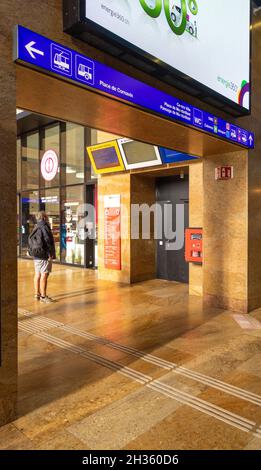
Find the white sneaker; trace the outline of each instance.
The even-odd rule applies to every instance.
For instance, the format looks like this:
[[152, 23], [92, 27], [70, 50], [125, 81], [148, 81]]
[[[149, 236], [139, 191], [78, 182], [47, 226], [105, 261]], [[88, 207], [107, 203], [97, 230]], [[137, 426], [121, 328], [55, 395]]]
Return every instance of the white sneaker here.
[[40, 300], [41, 302], [45, 303], [49, 304], [47, 303], [51, 303], [55, 302], [53, 299], [47, 296], [43, 297], [41, 295]]

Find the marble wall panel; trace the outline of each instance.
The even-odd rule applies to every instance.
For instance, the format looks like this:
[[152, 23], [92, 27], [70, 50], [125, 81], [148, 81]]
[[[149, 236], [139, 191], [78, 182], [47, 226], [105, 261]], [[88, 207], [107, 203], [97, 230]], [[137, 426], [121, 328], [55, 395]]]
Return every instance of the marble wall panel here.
[[255, 145], [255, 149], [249, 152], [248, 167], [248, 232], [249, 236], [248, 245], [248, 310], [250, 311], [261, 306], [261, 252], [260, 248], [261, 242], [261, 52], [261, 10], [259, 13], [253, 16], [252, 41], [252, 104], [251, 115], [245, 118], [241, 119], [242, 125], [254, 131], [256, 139]]
[[[247, 210], [248, 200], [247, 195], [248, 155], [246, 151], [240, 151], [233, 154], [221, 155], [204, 159], [203, 164], [204, 196], [204, 216], [203, 220], [204, 232], [204, 263], [203, 268], [204, 284], [203, 289], [204, 299], [207, 304], [244, 312], [247, 312], [248, 282], [247, 272], [248, 238], [248, 223]], [[215, 168], [223, 165], [232, 165], [234, 169], [234, 178], [227, 181], [215, 181]]]
[[[201, 162], [190, 165], [189, 172], [189, 226], [198, 228], [203, 227], [203, 193], [204, 195], [203, 186], [203, 163]], [[189, 268], [189, 291], [190, 295], [194, 295], [203, 296], [203, 269], [202, 265], [190, 263]]]
[[[98, 268], [98, 277], [101, 279], [124, 283], [130, 283], [131, 275], [131, 257], [130, 234], [130, 173], [118, 173], [120, 174], [106, 175], [99, 178], [98, 187]], [[104, 196], [113, 195], [119, 194], [121, 198], [121, 266], [121, 270], [116, 270], [105, 268], [104, 259]]]

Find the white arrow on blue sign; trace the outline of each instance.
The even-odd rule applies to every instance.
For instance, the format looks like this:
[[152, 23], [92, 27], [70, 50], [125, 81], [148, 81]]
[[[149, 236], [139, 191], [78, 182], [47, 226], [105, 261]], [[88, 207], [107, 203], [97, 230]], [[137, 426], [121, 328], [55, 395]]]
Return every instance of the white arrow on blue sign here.
[[34, 54], [34, 53], [37, 54], [44, 56], [44, 52], [40, 50], [33, 47], [36, 43], [35, 41], [32, 41], [25, 45], [25, 47], [26, 49], [33, 59], [37, 59], [36, 58]]

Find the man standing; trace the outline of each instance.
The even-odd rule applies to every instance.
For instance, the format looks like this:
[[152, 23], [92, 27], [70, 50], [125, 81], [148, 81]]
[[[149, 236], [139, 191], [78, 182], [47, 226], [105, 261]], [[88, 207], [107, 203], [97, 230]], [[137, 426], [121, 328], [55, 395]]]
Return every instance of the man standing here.
[[54, 238], [52, 233], [47, 214], [43, 211], [40, 211], [37, 215], [37, 224], [33, 231], [29, 236], [28, 242], [29, 250], [29, 254], [34, 258], [35, 272], [34, 280], [35, 298], [45, 303], [50, 303], [54, 300], [47, 296], [47, 283], [49, 275], [52, 270], [52, 260], [56, 258]]

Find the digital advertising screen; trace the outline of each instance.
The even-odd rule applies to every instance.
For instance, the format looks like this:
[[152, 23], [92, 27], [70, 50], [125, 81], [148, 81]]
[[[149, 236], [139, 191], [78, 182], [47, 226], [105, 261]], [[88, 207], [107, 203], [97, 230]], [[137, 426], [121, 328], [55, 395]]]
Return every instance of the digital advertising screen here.
[[175, 163], [192, 160], [196, 160], [200, 157], [198, 157], [183, 153], [173, 150], [161, 147], [159, 147], [159, 150], [161, 158], [163, 164], [174, 163]]
[[114, 142], [109, 142], [95, 145], [93, 146], [87, 147], [87, 151], [94, 170], [96, 174], [109, 173], [116, 172], [125, 170], [125, 169], [118, 146], [116, 141], [112, 141]]
[[191, 78], [196, 85], [205, 87], [220, 99], [235, 105], [242, 110], [249, 111], [251, 86], [250, 81], [250, 0], [131, 0], [85, 0], [85, 19], [98, 26], [109, 38], [147, 58], [176, 73]]
[[122, 156], [126, 169], [132, 169], [143, 168], [162, 164], [159, 152], [158, 147], [148, 144], [128, 139], [119, 139], [118, 143]]

